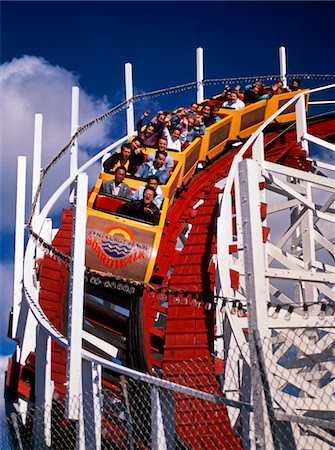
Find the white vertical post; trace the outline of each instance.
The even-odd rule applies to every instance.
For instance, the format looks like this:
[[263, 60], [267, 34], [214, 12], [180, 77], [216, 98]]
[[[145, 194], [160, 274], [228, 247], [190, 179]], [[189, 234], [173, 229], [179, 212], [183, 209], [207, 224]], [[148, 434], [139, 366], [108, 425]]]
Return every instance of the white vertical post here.
[[73, 225], [73, 233], [71, 258], [69, 300], [68, 313], [68, 337], [67, 360], [67, 381], [66, 414], [69, 419], [78, 420], [80, 415], [80, 404], [82, 400], [82, 384], [81, 380], [82, 368], [81, 352], [82, 346], [83, 297], [84, 293], [85, 253], [86, 227], [86, 209], [88, 182], [88, 175], [84, 173], [78, 176], [75, 191], [75, 205]]
[[265, 258], [264, 244], [262, 238], [262, 226], [260, 214], [259, 175], [260, 169], [257, 162], [249, 159], [239, 162], [239, 181], [241, 197], [241, 208], [243, 228], [243, 243], [246, 297], [248, 304], [248, 325], [250, 337], [250, 359], [252, 391], [252, 401], [254, 408], [254, 418], [256, 447], [267, 449], [274, 448], [271, 436], [274, 438], [270, 417], [271, 412], [268, 400], [270, 393], [267, 388], [266, 381], [266, 366], [265, 357], [270, 358], [271, 352], [267, 307], [268, 295], [268, 285], [265, 275]]
[[23, 270], [24, 248], [25, 213], [26, 191], [26, 157], [19, 155], [17, 165], [17, 188], [16, 211], [15, 240], [14, 265], [14, 282], [13, 303], [12, 326], [12, 338], [16, 338], [20, 305], [22, 301], [22, 290]]
[[130, 135], [134, 133], [134, 112], [133, 99], [132, 101], [133, 95], [133, 87], [132, 68], [132, 64], [130, 63], [126, 63], [125, 66], [125, 79], [126, 99], [127, 103], [128, 101], [127, 114], [127, 134]]
[[49, 448], [51, 445], [51, 415], [52, 407], [53, 385], [51, 379], [51, 338], [39, 323], [36, 329], [36, 363], [35, 378], [35, 404], [36, 408], [34, 416], [34, 448], [38, 449]]
[[[303, 255], [304, 266], [305, 270], [314, 273], [316, 272], [316, 265], [315, 242], [313, 212], [311, 209], [308, 209], [304, 215], [301, 224], [301, 240]], [[306, 303], [314, 303], [316, 300], [318, 295], [316, 286], [312, 283], [304, 282], [305, 299]], [[312, 189], [311, 184], [307, 182], [303, 182], [302, 184], [305, 189], [306, 197], [311, 203], [313, 202], [312, 193]]]
[[286, 50], [284, 46], [282, 46], [279, 48], [279, 52], [280, 70], [280, 78], [283, 83], [283, 87], [286, 88], [287, 86], [287, 79], [286, 74], [287, 76], [286, 57]]
[[203, 48], [199, 47], [196, 50], [196, 64], [197, 84], [197, 102], [200, 103], [204, 100], [204, 87], [203, 83], [204, 75], [204, 70], [203, 63], [204, 65], [203, 54]]
[[[33, 167], [32, 190], [32, 204], [34, 201], [35, 196], [40, 180], [41, 164], [42, 142], [42, 130], [43, 118], [42, 114], [35, 114], [34, 144]], [[38, 197], [34, 213], [33, 222], [34, 224], [34, 218], [39, 214], [40, 210], [40, 194]]]
[[102, 417], [101, 412], [102, 408], [101, 383], [101, 366], [95, 363], [83, 359], [82, 364], [83, 370], [82, 374], [83, 392], [83, 420], [84, 430], [85, 450], [101, 450], [101, 421]]
[[[72, 94], [71, 117], [71, 138], [75, 134], [78, 128], [79, 124], [79, 86], [72, 86]], [[70, 176], [74, 175], [78, 168], [78, 142], [76, 138], [71, 147], [70, 156], [71, 154], [70, 165]]]
[[308, 152], [309, 152], [309, 147], [308, 142], [305, 138], [307, 131], [306, 107], [305, 104], [305, 96], [301, 94], [296, 103], [296, 108], [295, 106], [296, 114], [296, 124], [297, 142], [299, 142], [304, 150]]

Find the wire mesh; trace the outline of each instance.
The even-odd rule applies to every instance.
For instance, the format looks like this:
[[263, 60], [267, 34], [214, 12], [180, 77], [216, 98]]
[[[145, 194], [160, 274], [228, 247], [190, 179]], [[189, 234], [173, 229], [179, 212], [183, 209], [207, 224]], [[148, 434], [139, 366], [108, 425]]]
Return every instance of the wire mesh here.
[[283, 448], [330, 449], [335, 445], [334, 406], [333, 334], [321, 329], [315, 330], [274, 330], [270, 340], [261, 340], [250, 334], [240, 353], [227, 350], [225, 362], [221, 357], [166, 363], [163, 369], [163, 378], [151, 377], [146, 381], [141, 381], [135, 376], [124, 376], [113, 372], [114, 383], [107, 388], [104, 383], [97, 400], [91, 392], [84, 392], [80, 399], [74, 398], [69, 406], [69, 410], [79, 408], [79, 420], [67, 420], [65, 399], [55, 395], [50, 408], [37, 408], [28, 403], [25, 416], [13, 411], [7, 418], [1, 433], [0, 449], [52, 449], [57, 450], [81, 448], [108, 449], [146, 449], [169, 448], [174, 449]]

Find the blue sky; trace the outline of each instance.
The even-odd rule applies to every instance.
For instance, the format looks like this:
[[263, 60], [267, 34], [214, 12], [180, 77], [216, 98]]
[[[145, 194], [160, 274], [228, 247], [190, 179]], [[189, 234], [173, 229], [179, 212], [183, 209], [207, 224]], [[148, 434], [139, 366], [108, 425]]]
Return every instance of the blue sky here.
[[[1, 202], [2, 208], [0, 222], [1, 244], [1, 284], [4, 293], [1, 300], [7, 308], [11, 300], [13, 244], [13, 227], [15, 198], [16, 158], [20, 153], [31, 157], [34, 112], [43, 112], [45, 122], [44, 143], [46, 164], [66, 141], [69, 97], [72, 84], [79, 84], [81, 88], [81, 123], [124, 99], [124, 63], [132, 62], [136, 93], [195, 81], [195, 49], [200, 46], [204, 49], [205, 79], [214, 78], [279, 74], [278, 47], [286, 45], [288, 60], [288, 73], [335, 74], [335, 2], [265, 2], [223, 2], [179, 1], [115, 2], [109, 1], [97, 2], [1, 1], [1, 93], [4, 99], [2, 106], [1, 167]], [[120, 120], [102, 128], [100, 136], [92, 134], [84, 144], [92, 150], [116, 134], [123, 124]], [[188, 104], [195, 96], [195, 91], [186, 91], [182, 98], [166, 97], [158, 98], [149, 107], [173, 108], [181, 103]], [[7, 317], [5, 313], [0, 324], [3, 333]], [[208, 89], [218, 93], [222, 87], [218, 86]]]
[[204, 48], [206, 65], [205, 78], [278, 73], [278, 47], [284, 44], [288, 49], [288, 73], [333, 73], [335, 64], [335, 11], [334, 2], [219, 2], [162, 2], [158, 1], [150, 2], [29, 2], [2, 2], [1, 45], [1, 58], [3, 62], [26, 54], [41, 56], [54, 65], [59, 65], [72, 72], [79, 74], [81, 86], [89, 92], [99, 96], [107, 95], [110, 100], [119, 100], [123, 85], [123, 64], [132, 61], [136, 84], [140, 89], [147, 90], [194, 80], [194, 51], [199, 45]]

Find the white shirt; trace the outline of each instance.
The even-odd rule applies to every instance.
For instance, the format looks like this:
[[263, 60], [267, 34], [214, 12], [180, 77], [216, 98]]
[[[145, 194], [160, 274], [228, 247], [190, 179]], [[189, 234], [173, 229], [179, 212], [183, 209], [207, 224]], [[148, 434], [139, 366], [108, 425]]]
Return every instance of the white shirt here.
[[164, 127], [163, 130], [163, 136], [167, 138], [168, 144], [168, 149], [175, 150], [179, 152], [181, 152], [181, 148], [184, 143], [186, 140], [187, 134], [187, 130], [185, 130], [181, 133], [179, 138], [174, 141], [172, 139], [169, 131], [167, 127]]
[[243, 108], [245, 105], [245, 104], [242, 100], [238, 99], [237, 98], [236, 102], [232, 102], [231, 100], [226, 101], [223, 103], [223, 107], [227, 107], [238, 110]]

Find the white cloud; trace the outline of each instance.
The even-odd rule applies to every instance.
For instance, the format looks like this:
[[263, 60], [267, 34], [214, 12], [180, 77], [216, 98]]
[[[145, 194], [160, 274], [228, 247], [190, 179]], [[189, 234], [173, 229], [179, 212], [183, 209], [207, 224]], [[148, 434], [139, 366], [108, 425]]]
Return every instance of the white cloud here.
[[[0, 174], [2, 186], [1, 195], [1, 205], [6, 214], [2, 214], [1, 223], [2, 228], [7, 230], [13, 227], [15, 210], [16, 172], [17, 156], [22, 155], [27, 156], [28, 167], [27, 172], [28, 187], [27, 202], [31, 199], [30, 187], [33, 146], [35, 113], [43, 113], [42, 167], [49, 163], [70, 139], [70, 122], [72, 86], [78, 85], [78, 76], [58, 66], [53, 66], [43, 59], [32, 56], [24, 56], [4, 64], [0, 68], [0, 90], [2, 99], [1, 110], [1, 161]], [[111, 124], [105, 121], [83, 134], [80, 138], [80, 161], [85, 154], [96, 152], [109, 143], [108, 136], [111, 129]], [[109, 106], [106, 99], [97, 99], [81, 90], [80, 95], [80, 110], [79, 123], [82, 125], [108, 110]], [[48, 176], [48, 192], [43, 196], [45, 197], [61, 182], [60, 173], [66, 178], [69, 172], [68, 163], [69, 159], [66, 154], [58, 163], [57, 176], [52, 175]]]
[[[78, 76], [60, 67], [52, 65], [42, 58], [31, 56], [24, 56], [0, 66], [0, 92], [1, 96], [0, 119], [0, 202], [1, 206], [0, 227], [3, 239], [0, 272], [2, 295], [0, 302], [4, 313], [1, 318], [1, 336], [6, 333], [8, 314], [11, 303], [13, 287], [13, 232], [15, 220], [17, 159], [19, 155], [27, 156], [27, 196], [26, 221], [29, 217], [31, 196], [32, 162], [34, 139], [34, 128], [35, 114], [40, 112], [43, 116], [42, 160], [42, 167], [46, 166], [70, 140], [70, 126], [72, 86], [80, 84]], [[111, 132], [114, 132], [120, 122], [120, 116], [115, 120], [107, 120], [91, 128], [79, 137], [80, 162], [86, 161], [88, 154], [93, 154], [102, 149], [111, 142]], [[110, 108], [106, 98], [98, 99], [80, 90], [80, 105], [79, 124], [83, 125], [105, 112]], [[61, 157], [54, 170], [49, 173], [42, 191], [42, 204], [69, 174], [69, 154]], [[98, 162], [90, 171], [90, 185], [95, 182], [100, 166]], [[59, 203], [56, 208], [68, 207], [68, 203]]]

